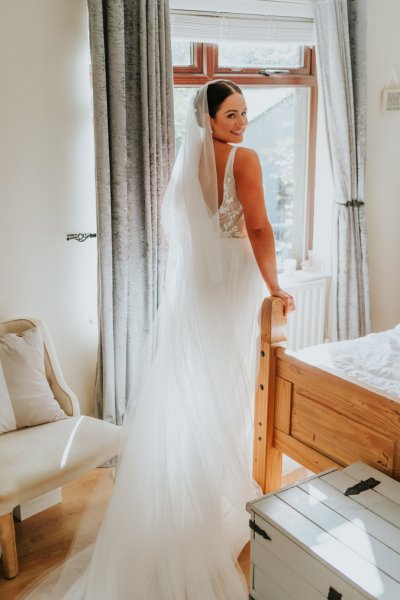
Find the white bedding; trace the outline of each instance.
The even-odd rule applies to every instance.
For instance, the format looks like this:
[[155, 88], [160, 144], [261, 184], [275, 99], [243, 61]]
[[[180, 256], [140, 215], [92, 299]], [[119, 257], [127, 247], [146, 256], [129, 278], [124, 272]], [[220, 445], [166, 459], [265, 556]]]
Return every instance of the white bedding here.
[[371, 334], [354, 340], [330, 343], [306, 348], [292, 354], [304, 362], [317, 366], [334, 374], [393, 399], [400, 400], [400, 322], [395, 328], [383, 332]]

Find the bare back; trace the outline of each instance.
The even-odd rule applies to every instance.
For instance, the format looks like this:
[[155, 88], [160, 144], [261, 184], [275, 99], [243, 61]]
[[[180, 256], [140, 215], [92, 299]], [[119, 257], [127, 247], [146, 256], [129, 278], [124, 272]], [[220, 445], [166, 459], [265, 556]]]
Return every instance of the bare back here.
[[217, 140], [213, 140], [216, 167], [217, 175], [218, 197], [218, 208], [220, 208], [222, 204], [224, 196], [224, 180], [227, 162], [232, 148], [231, 144], [224, 143]]

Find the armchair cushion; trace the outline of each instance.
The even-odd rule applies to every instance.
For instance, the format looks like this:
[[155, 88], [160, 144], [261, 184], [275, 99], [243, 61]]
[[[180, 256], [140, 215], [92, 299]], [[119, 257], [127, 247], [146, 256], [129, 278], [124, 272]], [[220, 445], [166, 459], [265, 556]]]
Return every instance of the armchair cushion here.
[[11, 401], [17, 429], [50, 422], [65, 418], [66, 415], [55, 398], [46, 377], [44, 363], [44, 351], [43, 338], [40, 330], [36, 326], [17, 333], [7, 333], [0, 336], [0, 360]]
[[119, 454], [125, 437], [125, 429], [88, 416], [78, 416], [17, 431], [6, 433], [0, 436], [0, 515], [10, 512], [16, 506], [64, 485], [103, 463], [108, 459]]
[[0, 434], [5, 433], [3, 432], [11, 431], [16, 429], [16, 422], [14, 413], [8, 389], [6, 384], [2, 367], [1, 362], [0, 363]]

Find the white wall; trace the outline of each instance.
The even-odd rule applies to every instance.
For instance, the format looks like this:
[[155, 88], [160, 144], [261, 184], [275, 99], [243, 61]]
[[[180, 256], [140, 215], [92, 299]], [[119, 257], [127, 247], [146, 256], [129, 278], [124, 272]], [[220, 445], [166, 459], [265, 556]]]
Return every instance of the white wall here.
[[368, 123], [366, 195], [372, 317], [373, 331], [382, 330], [393, 326], [400, 321], [400, 113], [384, 114], [380, 112], [381, 91], [384, 87], [391, 68], [396, 66], [400, 77], [400, 37], [399, 33], [400, 15], [400, 0], [369, 0], [368, 73]]
[[80, 399], [82, 412], [92, 412], [97, 343], [96, 287], [96, 241], [91, 239], [81, 244], [66, 240], [66, 233], [96, 231], [93, 133], [92, 128], [86, 0], [0, 0], [0, 71], [1, 75], [0, 114], [0, 283], [0, 320], [24, 316], [39, 317], [46, 321], [51, 332], [66, 379]]

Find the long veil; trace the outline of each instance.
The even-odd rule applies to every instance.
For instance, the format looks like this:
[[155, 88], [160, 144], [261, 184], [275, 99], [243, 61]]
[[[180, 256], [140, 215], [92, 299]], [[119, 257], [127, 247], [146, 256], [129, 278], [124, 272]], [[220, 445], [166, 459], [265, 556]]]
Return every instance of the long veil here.
[[235, 321], [237, 317], [232, 308], [230, 277], [223, 248], [225, 241], [220, 237], [216, 169], [207, 101], [207, 85], [197, 92], [189, 110], [185, 140], [178, 156], [163, 202], [163, 223], [169, 246], [165, 292], [143, 354], [137, 386], [129, 400], [129, 411], [124, 423], [127, 430], [127, 439], [119, 462], [113, 494], [85, 571], [64, 594], [59, 587], [49, 598], [112, 600], [244, 600], [247, 596], [246, 582], [235, 560], [249, 536], [244, 503], [256, 494], [251, 472], [252, 392]]

